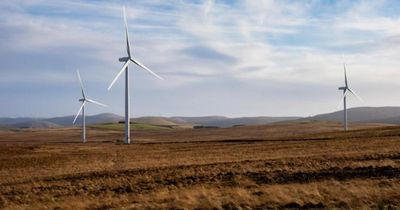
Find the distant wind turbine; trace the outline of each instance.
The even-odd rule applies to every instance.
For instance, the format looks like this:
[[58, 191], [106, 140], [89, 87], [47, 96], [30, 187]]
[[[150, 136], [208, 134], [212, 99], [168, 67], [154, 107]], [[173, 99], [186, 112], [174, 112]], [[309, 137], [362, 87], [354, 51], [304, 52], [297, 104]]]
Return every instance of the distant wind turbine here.
[[83, 84], [79, 71], [77, 71], [77, 74], [81, 87], [82, 98], [78, 100], [83, 103], [82, 104], [79, 109], [73, 121], [73, 123], [74, 125], [80, 113], [82, 113], [82, 137], [83, 143], [86, 143], [86, 133], [85, 110], [85, 106], [86, 102], [95, 104], [106, 107], [107, 106], [103, 104], [93, 100], [86, 97], [86, 93], [85, 93]]
[[120, 62], [125, 62], [123, 66], [112, 82], [108, 88], [108, 90], [110, 90], [114, 84], [124, 71], [125, 73], [125, 142], [126, 144], [130, 144], [130, 111], [129, 90], [129, 72], [128, 67], [130, 63], [133, 63], [140, 67], [159, 79], [163, 80], [163, 78], [159, 76], [148, 68], [132, 57], [129, 39], [127, 21], [126, 16], [125, 7], [123, 7], [123, 14], [125, 26], [125, 34], [127, 49], [127, 55], [129, 56], [120, 58], [119, 59]]
[[353, 94], [355, 96], [361, 101], [363, 101], [363, 99], [356, 94], [355, 91], [350, 88], [348, 84], [347, 74], [346, 70], [346, 66], [344, 63], [344, 71], [345, 81], [345, 85], [346, 86], [340, 87], [338, 89], [343, 91], [343, 97], [339, 105], [339, 108], [343, 102], [344, 108], [344, 117], [343, 121], [344, 131], [346, 131], [348, 130], [347, 117], [347, 93], [349, 92]]

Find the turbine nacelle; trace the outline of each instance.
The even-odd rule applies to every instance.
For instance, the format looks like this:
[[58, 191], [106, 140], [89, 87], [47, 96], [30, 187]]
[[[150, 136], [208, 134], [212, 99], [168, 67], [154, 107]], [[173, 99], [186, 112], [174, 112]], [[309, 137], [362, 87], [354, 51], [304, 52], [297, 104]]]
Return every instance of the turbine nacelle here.
[[121, 57], [120, 59], [119, 57], [119, 62], [126, 62], [131, 59], [128, 57]]
[[86, 100], [83, 98], [78, 100], [80, 101], [78, 102], [84, 102]]
[[349, 88], [347, 87], [340, 87], [337, 89], [341, 90], [345, 90]]

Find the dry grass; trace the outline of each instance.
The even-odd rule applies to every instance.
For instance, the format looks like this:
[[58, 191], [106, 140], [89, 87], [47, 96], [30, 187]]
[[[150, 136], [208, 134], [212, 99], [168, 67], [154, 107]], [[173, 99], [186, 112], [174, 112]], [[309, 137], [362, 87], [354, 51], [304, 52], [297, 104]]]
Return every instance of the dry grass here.
[[340, 125], [332, 123], [298, 123], [218, 129], [144, 131], [132, 132], [137, 143], [130, 145], [122, 145], [116, 142], [124, 136], [121, 132], [108, 130], [92, 129], [88, 131], [89, 143], [85, 144], [79, 143], [80, 129], [27, 130], [18, 132], [8, 131], [0, 132], [0, 207], [7, 209], [105, 209], [114, 208], [139, 209], [150, 208], [155, 209], [176, 208], [191, 209], [198, 208], [202, 209], [307, 208], [400, 208], [400, 127], [376, 127], [379, 125], [353, 125], [355, 130], [347, 133], [339, 132]]

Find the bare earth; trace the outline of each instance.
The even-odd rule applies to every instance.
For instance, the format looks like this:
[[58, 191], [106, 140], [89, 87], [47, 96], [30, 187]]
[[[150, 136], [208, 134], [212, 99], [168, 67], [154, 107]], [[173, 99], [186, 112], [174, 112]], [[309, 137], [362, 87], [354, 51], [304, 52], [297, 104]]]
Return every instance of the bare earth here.
[[352, 131], [343, 133], [339, 124], [333, 123], [292, 123], [263, 126], [251, 126], [221, 129], [138, 131], [132, 133], [135, 143], [126, 146], [119, 142], [124, 137], [121, 131], [90, 129], [88, 133], [89, 144], [80, 144], [80, 129], [76, 128], [44, 130], [0, 131], [0, 208], [9, 209], [169, 209], [261, 209], [312, 208], [341, 209], [346, 208], [363, 209], [368, 208], [385, 209], [400, 209], [400, 127], [371, 124], [367, 125], [352, 125]]

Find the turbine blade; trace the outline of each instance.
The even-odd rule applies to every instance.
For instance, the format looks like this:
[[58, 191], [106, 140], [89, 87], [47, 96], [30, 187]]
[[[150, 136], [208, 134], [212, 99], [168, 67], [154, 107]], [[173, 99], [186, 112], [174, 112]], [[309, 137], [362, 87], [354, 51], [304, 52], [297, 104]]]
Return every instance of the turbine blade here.
[[84, 101], [78, 111], [73, 121], [73, 123], [74, 125], [78, 117], [84, 106], [86, 102], [87, 101]]
[[131, 57], [131, 52], [129, 39], [128, 28], [127, 24], [126, 11], [125, 6], [123, 6], [123, 13], [125, 28], [125, 35], [127, 47], [127, 51], [128, 57]]
[[105, 107], [107, 107], [107, 105], [101, 103], [91, 99], [86, 99], [88, 102], [99, 105]]
[[131, 61], [129, 59], [123, 66], [119, 72], [110, 85], [109, 84], [108, 90], [112, 89], [111, 88], [119, 77], [120, 77], [120, 75], [124, 72]]
[[348, 87], [349, 92], [351, 92], [355, 97], [356, 95], [356, 98], [362, 102], [364, 102], [364, 100], [353, 90], [349, 88]]
[[86, 97], [83, 84], [80, 74], [79, 70], [77, 70], [77, 73], [79, 81], [81, 86], [81, 90], [83, 98], [87, 98]]
[[344, 63], [344, 68], [345, 82], [345, 86], [348, 87], [347, 73], [346, 70], [346, 66]]
[[134, 63], [150, 73], [154, 76], [161, 80], [165, 80], [163, 78], [158, 75], [142, 64], [138, 61], [131, 58], [132, 62], [134, 62]]
[[347, 95], [347, 89], [344, 93], [344, 94], [341, 100], [340, 101], [339, 105], [338, 103], [338, 108], [340, 108], [344, 102], [345, 99]]

